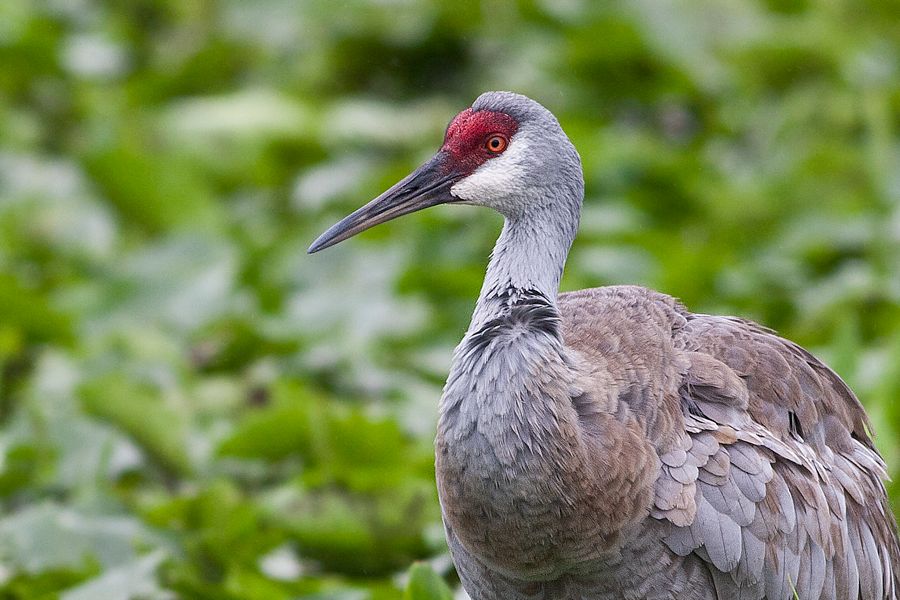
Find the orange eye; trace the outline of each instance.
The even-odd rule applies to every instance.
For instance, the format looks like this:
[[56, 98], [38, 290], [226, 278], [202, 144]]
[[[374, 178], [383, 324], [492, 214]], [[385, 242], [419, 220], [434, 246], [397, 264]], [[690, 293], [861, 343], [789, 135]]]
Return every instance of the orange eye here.
[[508, 143], [507, 139], [501, 135], [494, 135], [489, 137], [485, 145], [488, 150], [493, 153], [500, 153], [504, 151], [507, 147]]

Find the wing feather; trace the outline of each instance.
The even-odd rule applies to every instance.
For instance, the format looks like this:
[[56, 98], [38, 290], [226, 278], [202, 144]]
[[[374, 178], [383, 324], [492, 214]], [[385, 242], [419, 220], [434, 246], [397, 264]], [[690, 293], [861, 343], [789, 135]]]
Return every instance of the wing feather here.
[[880, 599], [897, 597], [899, 553], [895, 526], [884, 491], [885, 466], [872, 443], [863, 407], [838, 376], [803, 349], [758, 326], [738, 319], [690, 315], [675, 341], [689, 361], [680, 390], [687, 442], [663, 455], [652, 516], [671, 525], [664, 542], [680, 557], [694, 553], [713, 567], [713, 581], [720, 596], [761, 599]]
[[[642, 288], [623, 286], [560, 295], [566, 343], [603, 374], [603, 385], [619, 391], [617, 396], [592, 399], [618, 414], [636, 415], [658, 452], [658, 474], [650, 512], [655, 530], [672, 553], [673, 565], [702, 565], [720, 599], [880, 600], [897, 597], [900, 586], [900, 549], [895, 522], [884, 491], [885, 466], [872, 441], [870, 424], [858, 399], [838, 376], [806, 350], [747, 320], [691, 314], [673, 299]], [[609, 358], [612, 347], [621, 360]], [[598, 338], [610, 347], [598, 349]]]

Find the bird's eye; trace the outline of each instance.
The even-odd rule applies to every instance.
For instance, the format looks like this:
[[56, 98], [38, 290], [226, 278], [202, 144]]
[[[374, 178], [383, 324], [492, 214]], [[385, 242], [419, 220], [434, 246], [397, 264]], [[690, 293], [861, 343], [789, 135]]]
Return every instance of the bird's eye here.
[[506, 148], [508, 144], [507, 140], [504, 136], [500, 135], [493, 135], [489, 137], [485, 145], [488, 150], [493, 153], [499, 153], [503, 152]]

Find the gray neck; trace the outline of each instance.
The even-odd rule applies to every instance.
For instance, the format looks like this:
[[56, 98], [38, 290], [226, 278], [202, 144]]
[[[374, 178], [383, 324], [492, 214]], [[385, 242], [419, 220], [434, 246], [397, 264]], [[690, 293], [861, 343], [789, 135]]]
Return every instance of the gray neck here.
[[470, 328], [470, 332], [504, 309], [510, 300], [515, 301], [522, 293], [539, 292], [555, 307], [564, 264], [578, 227], [578, 212], [570, 213], [549, 205], [545, 209], [522, 215], [506, 217], [503, 229], [494, 247]]

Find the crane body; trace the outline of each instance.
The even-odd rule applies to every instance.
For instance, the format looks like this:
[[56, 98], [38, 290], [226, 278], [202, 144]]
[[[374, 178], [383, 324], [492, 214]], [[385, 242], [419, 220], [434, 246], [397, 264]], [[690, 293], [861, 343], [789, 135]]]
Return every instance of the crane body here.
[[440, 406], [436, 443], [436, 476], [448, 543], [463, 585], [473, 600], [727, 599], [886, 600], [900, 595], [900, 545], [883, 483], [887, 469], [872, 442], [867, 416], [854, 394], [835, 373], [804, 349], [747, 320], [692, 313], [670, 296], [632, 285], [557, 293], [568, 251], [576, 234], [583, 195], [581, 159], [553, 115], [534, 100], [507, 92], [488, 92], [450, 122], [441, 151], [411, 175], [324, 233], [309, 249], [313, 253], [394, 217], [440, 203], [466, 203], [492, 207], [505, 217], [468, 330], [456, 350]]

